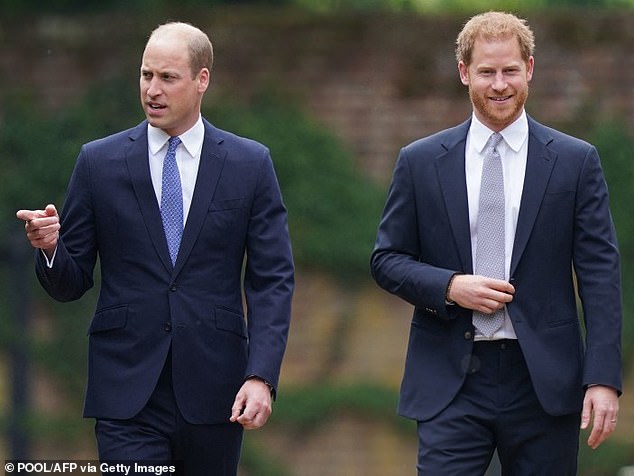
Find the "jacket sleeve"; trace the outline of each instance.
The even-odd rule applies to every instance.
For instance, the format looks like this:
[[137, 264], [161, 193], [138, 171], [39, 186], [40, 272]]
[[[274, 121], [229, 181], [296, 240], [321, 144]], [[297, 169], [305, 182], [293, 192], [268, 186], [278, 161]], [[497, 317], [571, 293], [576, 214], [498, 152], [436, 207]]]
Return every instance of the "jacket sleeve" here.
[[64, 302], [78, 299], [89, 289], [93, 286], [93, 272], [97, 255], [97, 244], [90, 195], [90, 176], [88, 162], [84, 146], [80, 153], [70, 180], [66, 195], [66, 201], [60, 218], [61, 222], [60, 236], [57, 249], [52, 267], [48, 267], [45, 257], [40, 253], [36, 253], [36, 274], [42, 286], [50, 296], [59, 301]]
[[290, 322], [292, 293], [294, 288], [294, 268], [287, 222], [287, 213], [281, 194], [269, 152], [265, 150], [265, 157], [260, 163], [260, 167], [253, 204], [250, 214], [247, 239], [247, 252], [244, 285], [248, 313], [249, 353], [246, 376], [256, 375], [277, 389], [281, 364], [285, 349]]
[[[414, 179], [409, 157], [406, 149], [402, 149], [396, 164], [385, 207], [378, 229], [376, 242], [371, 258], [371, 273], [378, 285], [387, 291], [400, 297], [433, 317], [448, 319], [458, 317], [460, 309], [456, 306], [446, 306], [445, 295], [449, 280], [457, 270], [447, 269], [429, 264], [421, 254], [419, 243], [421, 238], [420, 233], [424, 233], [423, 224], [419, 223], [417, 208], [425, 205], [417, 202], [415, 191]], [[416, 177], [416, 183], [425, 183], [424, 177]], [[443, 242], [436, 245], [442, 247]]]
[[575, 224], [575, 236], [573, 253], [574, 265], [586, 329], [586, 348], [583, 381], [584, 385], [599, 384], [611, 386], [620, 392], [622, 388], [621, 363], [621, 341], [622, 307], [620, 267], [616, 235], [609, 208], [608, 190], [600, 164], [598, 153], [594, 147], [589, 147], [583, 166], [577, 190], [577, 205]]

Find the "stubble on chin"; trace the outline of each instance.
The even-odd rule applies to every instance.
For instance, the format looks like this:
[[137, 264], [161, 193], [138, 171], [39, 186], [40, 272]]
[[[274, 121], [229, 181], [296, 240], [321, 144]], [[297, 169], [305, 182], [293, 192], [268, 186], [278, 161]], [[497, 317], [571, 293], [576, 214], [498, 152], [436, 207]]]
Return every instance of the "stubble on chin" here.
[[501, 130], [512, 123], [522, 112], [528, 96], [528, 91], [515, 91], [513, 107], [509, 109], [506, 113], [494, 110], [487, 98], [475, 93], [469, 87], [469, 95], [473, 108], [487, 126], [497, 131]]

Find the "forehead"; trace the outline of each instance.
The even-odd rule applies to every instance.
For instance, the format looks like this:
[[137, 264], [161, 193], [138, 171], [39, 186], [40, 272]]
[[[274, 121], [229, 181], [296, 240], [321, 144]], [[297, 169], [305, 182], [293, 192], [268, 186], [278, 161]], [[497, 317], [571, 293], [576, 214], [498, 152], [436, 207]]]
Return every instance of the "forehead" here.
[[180, 69], [189, 67], [189, 51], [186, 43], [183, 38], [175, 35], [160, 35], [149, 40], [144, 51], [142, 59], [142, 67], [156, 69]]
[[478, 37], [474, 42], [472, 54], [472, 65], [477, 66], [481, 63], [489, 64], [490, 63], [497, 63], [509, 64], [524, 63], [521, 52], [519, 41], [514, 37], [510, 36], [505, 38], [488, 39], [483, 37]]

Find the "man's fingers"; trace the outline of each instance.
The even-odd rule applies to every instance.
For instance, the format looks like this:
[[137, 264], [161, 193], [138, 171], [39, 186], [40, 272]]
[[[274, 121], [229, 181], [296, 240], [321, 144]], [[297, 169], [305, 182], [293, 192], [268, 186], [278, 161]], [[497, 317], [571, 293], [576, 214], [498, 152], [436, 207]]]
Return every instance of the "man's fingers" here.
[[239, 393], [236, 397], [236, 398], [232, 407], [232, 413], [230, 419], [231, 422], [236, 422], [243, 412], [245, 408], [244, 399]]
[[27, 222], [33, 219], [37, 216], [37, 211], [33, 210], [18, 210], [16, 213], [16, 217], [20, 220]]
[[616, 426], [616, 421], [612, 421], [607, 418], [603, 418], [605, 419], [599, 421], [598, 419], [595, 420], [592, 431], [588, 439], [588, 445], [593, 449], [598, 448], [609, 436], [614, 430]]
[[46, 206], [45, 211], [46, 215], [49, 216], [58, 216], [58, 214], [55, 205], [51, 204], [50, 204]]
[[257, 429], [264, 425], [268, 419], [272, 411], [270, 390], [266, 384], [256, 379], [251, 379], [246, 381], [241, 389], [238, 393], [232, 407], [232, 414], [229, 421], [240, 423], [245, 430]]
[[[58, 213], [54, 204], [48, 204], [44, 210], [35, 210], [21, 209], [16, 212], [16, 217], [21, 220], [25, 221], [27, 224], [36, 219], [53, 217], [58, 220]], [[47, 224], [50, 222], [46, 222]]]
[[591, 411], [588, 405], [584, 402], [584, 404], [581, 416], [581, 430], [586, 429], [589, 427], [591, 416]]
[[581, 416], [581, 429], [587, 429], [592, 423], [592, 429], [587, 442], [590, 447], [594, 449], [598, 448], [610, 435], [615, 430], [616, 426], [619, 407], [618, 402], [617, 392], [612, 388], [600, 385], [595, 385], [587, 389]]
[[236, 421], [242, 425], [246, 430], [256, 429], [261, 427], [265, 424], [268, 419], [270, 412], [263, 408], [261, 410], [257, 411], [247, 407], [243, 413], [238, 417]]

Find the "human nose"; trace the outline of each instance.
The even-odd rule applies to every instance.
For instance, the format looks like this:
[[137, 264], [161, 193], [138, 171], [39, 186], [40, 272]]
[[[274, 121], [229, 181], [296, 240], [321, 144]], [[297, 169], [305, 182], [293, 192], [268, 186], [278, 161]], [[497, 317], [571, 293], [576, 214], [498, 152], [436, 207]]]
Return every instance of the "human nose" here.
[[156, 78], [152, 78], [147, 80], [146, 87], [146, 95], [153, 98], [156, 97], [161, 94], [161, 90], [157, 80]]
[[492, 88], [497, 91], [503, 91], [507, 86], [506, 80], [504, 74], [501, 72], [499, 72], [494, 75], [493, 79]]

